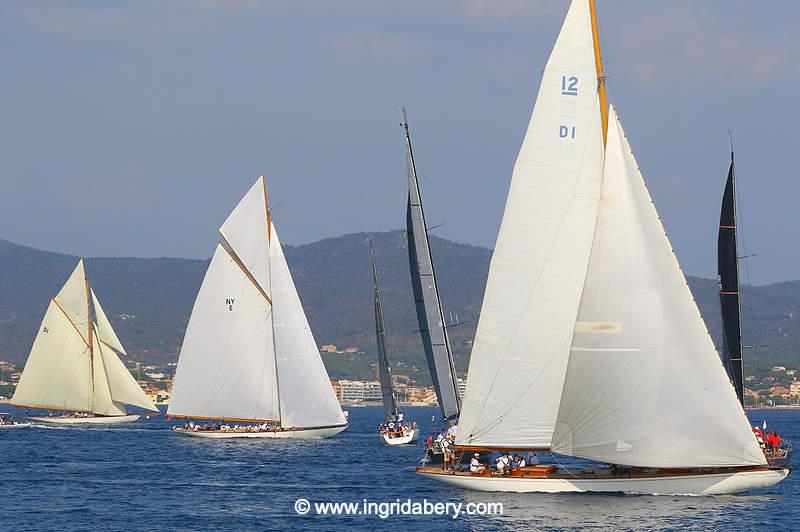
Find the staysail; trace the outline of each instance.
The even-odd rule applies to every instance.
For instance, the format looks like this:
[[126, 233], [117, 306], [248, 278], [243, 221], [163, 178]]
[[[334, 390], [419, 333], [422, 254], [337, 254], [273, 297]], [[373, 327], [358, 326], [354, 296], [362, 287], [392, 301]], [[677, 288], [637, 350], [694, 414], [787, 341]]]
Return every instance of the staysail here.
[[281, 426], [305, 428], [341, 425], [345, 422], [304, 314], [267, 207], [266, 189], [262, 176], [251, 188], [221, 227], [222, 243], [218, 244], [195, 302], [179, 358], [168, 415], [207, 419], [280, 422]]
[[761, 465], [766, 463], [711, 340], [662, 225], [617, 116], [611, 108], [600, 206], [589, 265], [574, 331], [552, 447], [556, 452], [610, 463], [646, 467], [711, 467]]
[[[62, 289], [50, 303], [11, 403], [19, 406], [88, 412], [108, 416], [126, 415], [124, 404], [130, 404], [155, 412], [159, 411], [147, 397], [112, 349], [126, 353], [86, 278], [84, 265], [82, 259]], [[97, 323], [92, 323], [89, 293]]]
[[459, 445], [511, 448], [550, 448], [574, 325], [588, 263], [597, 214], [603, 159], [603, 85], [598, 77], [594, 47], [593, 23], [588, 1], [573, 1], [545, 68], [533, 112], [513, 172], [506, 207], [491, 263], [482, 308], [470, 360], [469, 373], [456, 441]]
[[731, 149], [731, 160], [722, 202], [718, 238], [718, 262], [719, 292], [723, 331], [723, 359], [729, 376], [733, 384], [740, 403], [744, 406], [741, 327], [736, 217], [735, 176], [733, 151]]
[[429, 242], [411, 141], [405, 110], [402, 109], [402, 125], [404, 129], [407, 152], [407, 163], [409, 190], [407, 209], [407, 234], [410, 271], [420, 332], [435, 391], [444, 421], [449, 425], [457, 424], [460, 412], [461, 404], [456, 371], [439, 295]]
[[386, 419], [390, 419], [398, 414], [398, 410], [391, 377], [391, 369], [389, 364], [387, 351], [385, 326], [377, 268], [374, 249], [370, 240], [370, 246], [374, 287], [374, 306], [377, 348], [378, 352], [378, 372], [381, 386], [382, 396]]

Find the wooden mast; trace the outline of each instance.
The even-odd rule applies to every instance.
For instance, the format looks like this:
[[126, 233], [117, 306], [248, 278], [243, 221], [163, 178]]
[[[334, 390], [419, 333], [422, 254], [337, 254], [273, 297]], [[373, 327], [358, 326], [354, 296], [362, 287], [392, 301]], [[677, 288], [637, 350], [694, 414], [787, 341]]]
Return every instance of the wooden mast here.
[[84, 278], [87, 301], [88, 343], [90, 358], [90, 372], [91, 394], [91, 402], [93, 407], [94, 393], [94, 358], [93, 329], [93, 322], [91, 310], [91, 292], [88, 277], [86, 274], [84, 265]]
[[[283, 429], [282, 420], [279, 369], [277, 357], [277, 348], [274, 324], [274, 311], [272, 307], [272, 299], [269, 300], [271, 308], [270, 311], [273, 315], [270, 321], [272, 328], [272, 341], [274, 357], [276, 397], [278, 408], [278, 424]], [[271, 247], [271, 227], [272, 229], [271, 212], [268, 202], [268, 196], [265, 178], [262, 174], [260, 178], [263, 188], [266, 213], [266, 220], [268, 240], [268, 248]], [[272, 287], [271, 283], [272, 277], [272, 267], [270, 263], [268, 280], [270, 295], [272, 292]], [[267, 261], [270, 262], [271, 254], [268, 249]]]
[[606, 94], [605, 79], [603, 71], [599, 36], [595, 0], [589, 0], [595, 60], [598, 82], [598, 92], [601, 109], [601, 118], [603, 139], [604, 147], [607, 139], [608, 121], [608, 107]]

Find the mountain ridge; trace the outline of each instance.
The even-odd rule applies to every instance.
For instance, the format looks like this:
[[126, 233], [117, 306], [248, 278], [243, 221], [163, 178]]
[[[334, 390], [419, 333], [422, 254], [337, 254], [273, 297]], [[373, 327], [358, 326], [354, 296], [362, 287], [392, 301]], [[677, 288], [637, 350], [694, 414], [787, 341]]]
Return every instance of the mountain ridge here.
[[[357, 346], [363, 353], [323, 354], [331, 377], [369, 378], [374, 375], [375, 346], [372, 301], [372, 286], [368, 239], [375, 243], [386, 316], [390, 354], [397, 370], [425, 383], [430, 382], [419, 337], [409, 273], [405, 230], [353, 233], [296, 246], [284, 245], [285, 254], [318, 345]], [[194, 300], [210, 259], [110, 257], [85, 258], [89, 279], [131, 357], [142, 362], [167, 363], [176, 359]], [[0, 359], [20, 363], [26, 358], [50, 298], [56, 294], [76, 264], [78, 256], [46, 251], [0, 239]], [[463, 324], [450, 330], [458, 371], [466, 372], [470, 348], [480, 309], [491, 253], [487, 248], [431, 237], [431, 245], [446, 316], [453, 315]], [[785, 281], [768, 285], [742, 288], [744, 336], [747, 344], [770, 344], [770, 350], [745, 357], [750, 367], [765, 368], [773, 363], [800, 363], [796, 349], [800, 335], [796, 318], [800, 303], [800, 281]], [[691, 277], [687, 279], [715, 342], [719, 343], [720, 325], [716, 281]]]

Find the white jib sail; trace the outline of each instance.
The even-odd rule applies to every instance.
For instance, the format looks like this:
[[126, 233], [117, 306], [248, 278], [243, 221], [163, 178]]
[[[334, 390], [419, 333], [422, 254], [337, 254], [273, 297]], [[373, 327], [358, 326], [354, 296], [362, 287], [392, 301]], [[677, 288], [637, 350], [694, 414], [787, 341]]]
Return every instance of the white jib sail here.
[[268, 241], [266, 191], [264, 178], [260, 177], [238, 204], [220, 228], [219, 232], [264, 292], [269, 294], [269, 270], [270, 266]]
[[[159, 412], [157, 408], [144, 392], [114, 351], [108, 347], [109, 343], [104, 339], [102, 326], [98, 324], [96, 328], [98, 341], [95, 345], [95, 361], [101, 357], [111, 397], [115, 403], [136, 406], [150, 411]], [[96, 315], [99, 307], [95, 306]]]
[[[93, 334], [94, 348], [94, 353], [92, 358], [93, 370], [93, 404], [92, 411], [97, 414], [109, 416], [117, 416], [127, 414], [123, 404], [113, 400], [106, 372], [106, 367], [102, 354], [103, 348], [96, 332]], [[108, 347], [104, 349], [111, 351]]]
[[194, 305], [179, 358], [168, 414], [178, 416], [249, 420], [279, 420], [271, 306], [222, 245], [218, 244]]
[[55, 301], [51, 301], [38, 332], [16, 390], [10, 402], [15, 405], [31, 407], [83, 411], [92, 411], [92, 370], [88, 344]]
[[604, 175], [597, 229], [579, 311], [552, 448], [557, 452], [616, 464], [657, 467], [697, 467], [758, 465], [766, 463], [709, 335], [651, 199], [619, 121], [612, 108], [610, 115]]
[[95, 313], [96, 321], [95, 325], [100, 341], [120, 353], [127, 354], [124, 349], [101, 305], [93, 289], [90, 289], [93, 304]]
[[273, 299], [274, 325], [280, 399], [281, 423], [283, 427], [298, 427], [303, 428], [344, 425], [346, 421], [331, 384], [309, 325], [282, 250], [274, 225], [272, 225], [272, 234], [270, 246], [271, 272], [271, 291]]
[[505, 211], [493, 256], [471, 358], [467, 385], [457, 435], [457, 444], [530, 448], [550, 447], [583, 280], [586, 272], [597, 212], [603, 160], [602, 129], [589, 2], [575, 1], [571, 5], [544, 72], [530, 123], [514, 168]]

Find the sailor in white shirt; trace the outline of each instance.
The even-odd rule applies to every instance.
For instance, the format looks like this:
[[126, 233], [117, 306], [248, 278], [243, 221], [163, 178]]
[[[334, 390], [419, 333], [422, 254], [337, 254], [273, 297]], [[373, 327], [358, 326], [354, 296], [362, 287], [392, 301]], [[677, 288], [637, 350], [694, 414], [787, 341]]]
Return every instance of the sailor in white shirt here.
[[503, 474], [508, 467], [509, 465], [508, 457], [504, 454], [501, 454], [496, 460], [496, 467], [499, 473]]
[[480, 454], [478, 453], [474, 453], [473, 457], [470, 462], [469, 470], [474, 473], [478, 471], [479, 469], [483, 469], [483, 467], [479, 460]]

